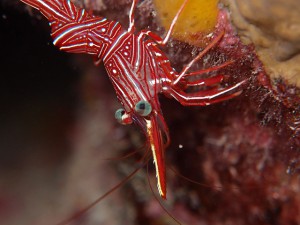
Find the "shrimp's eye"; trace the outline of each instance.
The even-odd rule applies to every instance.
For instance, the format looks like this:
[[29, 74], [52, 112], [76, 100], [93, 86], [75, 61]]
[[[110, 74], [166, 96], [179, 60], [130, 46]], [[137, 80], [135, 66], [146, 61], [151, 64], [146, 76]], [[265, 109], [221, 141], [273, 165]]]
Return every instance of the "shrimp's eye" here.
[[151, 113], [152, 109], [151, 104], [149, 102], [142, 100], [138, 102], [135, 107], [135, 112], [139, 114], [141, 116], [147, 116]]
[[115, 112], [115, 117], [117, 121], [121, 124], [125, 125], [133, 123], [132, 122], [132, 120], [129, 114], [126, 113], [124, 109], [121, 108], [119, 109]]
[[122, 117], [125, 113], [125, 110], [121, 108], [119, 109], [115, 112], [115, 116], [116, 120], [120, 123], [122, 123]]

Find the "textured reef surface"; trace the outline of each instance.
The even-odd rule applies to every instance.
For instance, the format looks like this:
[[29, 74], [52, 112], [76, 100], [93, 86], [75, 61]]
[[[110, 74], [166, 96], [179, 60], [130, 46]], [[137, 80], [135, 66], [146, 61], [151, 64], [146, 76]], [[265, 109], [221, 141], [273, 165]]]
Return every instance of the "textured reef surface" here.
[[[162, 202], [170, 213], [184, 224], [236, 224], [245, 225], [270, 224], [283, 225], [300, 223], [300, 104], [299, 75], [299, 37], [297, 32], [300, 19], [296, 19], [297, 1], [287, 1], [283, 4], [279, 1], [268, 1], [242, 1], [224, 1], [220, 6], [215, 32], [225, 29], [225, 35], [221, 42], [196, 64], [194, 69], [208, 68], [234, 59], [232, 64], [217, 72], [225, 75], [224, 86], [248, 79], [240, 96], [228, 101], [205, 107], [184, 107], [175, 101], [161, 96], [161, 105], [171, 133], [171, 144], [166, 151], [168, 174], [168, 200]], [[26, 224], [54, 224], [74, 214], [111, 188], [138, 166], [137, 162], [146, 150], [142, 133], [136, 126], [121, 126], [114, 119], [114, 112], [120, 106], [103, 67], [95, 67], [88, 56], [72, 55], [59, 52], [51, 43], [48, 24], [37, 12], [26, 7], [17, 1], [2, 1], [1, 6], [1, 29], [6, 31], [0, 38], [3, 45], [0, 98], [3, 103], [0, 116], [0, 158], [1, 162], [0, 181], [0, 223], [9, 225]], [[148, 177], [156, 194], [154, 169], [150, 160], [148, 172], [145, 167], [128, 182], [74, 222], [87, 225], [98, 224], [114, 225], [119, 224], [176, 224], [172, 218], [164, 212], [149, 187]], [[130, 0], [88, 0], [75, 2], [97, 14], [119, 21], [126, 28], [128, 20], [127, 13], [130, 7]], [[172, 40], [164, 49], [174, 67], [178, 71], [195, 56], [201, 47], [188, 44], [182, 40]], [[161, 35], [164, 31], [151, 0], [141, 1], [136, 12], [136, 29], [147, 28]], [[123, 158], [121, 157], [136, 151], [134, 156]], [[273, 24], [280, 21], [276, 30]]]

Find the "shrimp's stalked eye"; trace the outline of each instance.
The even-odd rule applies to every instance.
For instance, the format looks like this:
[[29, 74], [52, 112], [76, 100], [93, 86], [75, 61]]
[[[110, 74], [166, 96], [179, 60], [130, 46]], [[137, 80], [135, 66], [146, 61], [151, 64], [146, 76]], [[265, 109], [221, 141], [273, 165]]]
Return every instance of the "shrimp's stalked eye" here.
[[132, 123], [132, 119], [130, 115], [126, 113], [126, 111], [122, 108], [118, 109], [115, 113], [115, 117], [117, 121], [121, 124], [125, 125], [130, 124]]
[[151, 104], [147, 101], [142, 100], [138, 102], [135, 106], [135, 112], [139, 114], [141, 116], [147, 116], [151, 113], [152, 109], [152, 108]]

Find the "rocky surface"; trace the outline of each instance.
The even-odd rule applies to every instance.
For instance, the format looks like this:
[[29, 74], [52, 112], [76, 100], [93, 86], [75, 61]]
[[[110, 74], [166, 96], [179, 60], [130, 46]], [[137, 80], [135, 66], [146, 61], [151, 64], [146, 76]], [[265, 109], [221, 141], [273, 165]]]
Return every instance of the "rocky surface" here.
[[267, 72], [272, 78], [282, 78], [292, 85], [300, 86], [300, 13], [299, 2], [295, 0], [264, 0], [260, 1], [252, 0], [227, 0], [223, 1], [229, 6], [233, 23], [236, 27], [241, 38], [245, 44], [253, 43], [261, 61], [262, 61]]

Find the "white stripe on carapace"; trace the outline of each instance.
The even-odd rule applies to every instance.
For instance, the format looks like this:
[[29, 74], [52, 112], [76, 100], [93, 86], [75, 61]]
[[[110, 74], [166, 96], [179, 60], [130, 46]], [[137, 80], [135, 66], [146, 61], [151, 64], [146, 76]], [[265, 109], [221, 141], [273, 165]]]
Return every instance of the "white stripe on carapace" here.
[[79, 25], [79, 24], [72, 28], [68, 29], [60, 34], [60, 35], [57, 36], [53, 42], [55, 46], [57, 42], [64, 38], [64, 36], [70, 33], [70, 32], [74, 32], [74, 34], [76, 30], [79, 30], [83, 28], [87, 28], [85, 29], [92, 27], [92, 26], [96, 26], [100, 23], [102, 23], [108, 19], [104, 18], [102, 20], [95, 22], [85, 24], [81, 25]]
[[116, 51], [116, 47], [117, 48], [121, 46], [118, 46], [120, 41], [124, 41], [123, 38], [125, 36], [130, 34], [126, 32], [124, 32], [120, 35], [119, 36], [110, 47], [109, 50], [106, 54], [103, 59], [104, 62], [110, 58], [110, 57], [114, 55], [115, 54], [110, 53]]
[[[112, 26], [110, 30], [109, 28], [110, 32], [108, 35], [111, 37], [113, 37], [116, 33], [117, 34], [119, 29], [121, 29], [121, 27], [118, 22], [115, 22], [113, 26], [113, 28]], [[113, 36], [112, 35], [113, 33]]]
[[[80, 9], [81, 13], [79, 18], [76, 19], [78, 20], [76, 21], [81, 22], [86, 14], [86, 11], [84, 9]], [[78, 15], [79, 15], [79, 14], [78, 13]]]
[[[133, 65], [138, 69], [139, 69], [138, 67], [142, 65], [142, 62], [140, 62], [141, 59], [140, 56], [145, 54], [141, 54], [144, 53], [140, 51], [144, 51], [144, 46], [142, 42], [143, 41], [141, 41], [144, 36], [144, 34], [142, 33], [140, 33], [137, 39], [137, 43], [136, 46], [137, 50], [133, 49], [134, 54], [132, 54], [136, 56], [136, 58], [135, 63]], [[134, 42], [133, 40], [133, 44], [135, 44]]]
[[57, 11], [55, 10], [46, 3], [43, 1], [39, 0], [38, 2], [40, 2], [43, 6], [51, 11], [52, 11], [53, 14], [55, 15], [55, 14], [62, 18], [64, 18], [66, 20], [70, 19], [61, 14]]
[[125, 98], [124, 96], [127, 96], [123, 89], [115, 79], [111, 79], [111, 80], [113, 84], [117, 90], [117, 92], [120, 92], [119, 97], [124, 99], [121, 102], [123, 105], [125, 109], [132, 109], [134, 106], [133, 102], [131, 102], [129, 98]]
[[112, 40], [98, 33], [93, 30], [90, 30], [90, 33], [88, 35], [91, 40], [93, 40], [94, 43], [100, 43], [102, 45], [106, 43], [111, 44], [112, 41], [110, 41]]
[[146, 94], [142, 92], [143, 88], [141, 88], [141, 86], [137, 84], [137, 82], [133, 79], [133, 75], [131, 70], [130, 72], [127, 68], [129, 68], [124, 64], [122, 59], [117, 55], [114, 56], [116, 57], [118, 64], [119, 62], [120, 66], [125, 73], [126, 74], [122, 76], [126, 76], [130, 81], [130, 84], [133, 84], [135, 90], [138, 94], [138, 96], [142, 99], [146, 101], [148, 100], [147, 96], [144, 95]]
[[[123, 70], [118, 63], [119, 58], [115, 57], [114, 56], [111, 60], [111, 64], [115, 66], [112, 66], [118, 69], [116, 70], [120, 72], [120, 74], [113, 74], [112, 68], [107, 68], [110, 75], [111, 80], [116, 84], [115, 87], [118, 97], [121, 102], [124, 106], [127, 113], [128, 112], [129, 113], [134, 108], [136, 101], [136, 99], [131, 97], [132, 95], [137, 96], [137, 93], [135, 92], [135, 88], [131, 85], [130, 80], [127, 79], [127, 76], [123, 76], [124, 72]], [[118, 93], [121, 92], [122, 94]], [[128, 107], [125, 106], [126, 104]]]
[[[103, 44], [99, 46], [98, 51], [98, 56], [97, 54], [98, 59], [100, 59], [101, 62], [102, 60], [101, 56], [103, 53], [105, 48], [106, 50], [107, 46], [104, 44]], [[96, 66], [98, 64], [98, 60], [96, 62]]]
[[69, 9], [68, 11], [71, 15], [72, 19], [74, 19], [75, 18], [74, 13], [72, 9], [73, 9], [71, 4], [70, 0], [67, 0], [67, 4]]
[[[79, 44], [65, 45], [61, 47], [60, 46], [60, 50], [66, 50], [78, 48], [87, 46], [87, 44], [85, 43], [81, 43]], [[84, 53], [87, 51], [83, 50], [82, 49], [82, 53]]]

